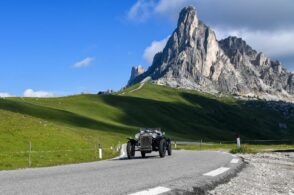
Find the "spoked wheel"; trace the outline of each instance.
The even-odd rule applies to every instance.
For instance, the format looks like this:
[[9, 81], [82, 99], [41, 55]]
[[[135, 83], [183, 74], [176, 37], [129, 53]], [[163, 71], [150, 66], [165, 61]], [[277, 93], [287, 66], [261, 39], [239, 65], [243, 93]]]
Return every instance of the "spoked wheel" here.
[[160, 141], [159, 150], [159, 154], [161, 158], [165, 157], [166, 151], [166, 141], [167, 140], [163, 139], [161, 140]]
[[130, 159], [134, 158], [135, 154], [135, 145], [133, 144], [129, 141], [128, 140], [127, 147], [127, 153], [128, 159]]

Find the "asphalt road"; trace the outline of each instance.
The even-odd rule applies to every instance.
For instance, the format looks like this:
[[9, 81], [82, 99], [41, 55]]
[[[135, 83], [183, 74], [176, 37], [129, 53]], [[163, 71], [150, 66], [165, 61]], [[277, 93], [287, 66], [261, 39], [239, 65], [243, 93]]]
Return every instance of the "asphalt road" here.
[[147, 154], [147, 158], [143, 159], [140, 157], [130, 160], [122, 159], [108, 160], [97, 162], [61, 166], [45, 168], [26, 169], [10, 171], [0, 171], [0, 194], [97, 194], [101, 195], [106, 194], [130, 194], [134, 193], [141, 194], [157, 194], [161, 192], [171, 193], [176, 190], [185, 190], [192, 191], [195, 186], [210, 183], [215, 179], [223, 176], [233, 170], [241, 160], [227, 153], [222, 152], [204, 151], [173, 151], [173, 155], [160, 158], [157, 153]]

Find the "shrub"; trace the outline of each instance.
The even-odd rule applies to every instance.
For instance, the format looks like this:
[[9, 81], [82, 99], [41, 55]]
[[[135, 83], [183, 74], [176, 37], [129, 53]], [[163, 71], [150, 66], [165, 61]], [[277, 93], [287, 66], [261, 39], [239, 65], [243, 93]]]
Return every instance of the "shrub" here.
[[234, 154], [239, 153], [244, 153], [242, 154], [247, 153], [255, 153], [257, 152], [253, 149], [245, 145], [244, 145], [239, 148], [235, 148], [230, 150], [230, 153]]

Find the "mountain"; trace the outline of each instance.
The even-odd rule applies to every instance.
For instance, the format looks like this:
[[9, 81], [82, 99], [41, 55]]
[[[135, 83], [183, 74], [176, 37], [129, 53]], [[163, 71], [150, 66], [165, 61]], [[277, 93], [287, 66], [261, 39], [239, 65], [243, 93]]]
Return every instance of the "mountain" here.
[[135, 67], [132, 67], [131, 74], [128, 84], [132, 83], [133, 80], [137, 77], [145, 72], [144, 67], [143, 67], [140, 65], [139, 65]]
[[198, 19], [195, 7], [190, 6], [183, 9], [180, 13], [176, 30], [172, 34], [162, 52], [157, 53], [154, 57], [153, 62], [146, 72], [140, 74], [129, 81], [128, 86], [144, 81], [150, 80], [155, 83], [175, 87], [199, 90], [210, 93], [221, 93], [249, 97], [256, 97], [274, 100], [294, 101], [294, 81], [293, 74], [286, 70], [279, 61], [273, 61], [267, 57], [263, 53], [259, 53], [250, 47], [245, 41], [240, 38], [234, 37], [229, 37], [223, 40], [218, 41], [214, 31]]

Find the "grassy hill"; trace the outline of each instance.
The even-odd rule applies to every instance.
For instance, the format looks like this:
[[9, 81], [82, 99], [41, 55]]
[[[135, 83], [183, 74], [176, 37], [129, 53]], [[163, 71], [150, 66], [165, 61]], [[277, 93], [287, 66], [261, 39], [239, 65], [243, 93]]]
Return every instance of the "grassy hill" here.
[[[28, 147], [30, 140], [32, 144], [32, 166], [44, 166], [97, 160], [97, 143], [102, 144], [105, 149], [104, 158], [112, 157], [117, 153], [113, 148], [120, 142], [125, 142], [126, 138], [133, 135], [141, 127], [161, 127], [171, 137], [176, 140], [197, 140], [201, 139], [218, 141], [223, 140], [234, 140], [236, 133], [240, 133], [242, 139], [273, 139], [294, 138], [294, 122], [289, 119], [285, 119], [280, 113], [274, 111], [249, 107], [243, 102], [230, 97], [217, 97], [193, 91], [172, 88], [150, 84], [146, 84], [141, 88], [137, 85], [113, 95], [82, 95], [54, 98], [12, 98], [0, 99], [0, 169], [10, 169], [28, 166]], [[279, 122], [287, 123], [289, 129], [281, 129], [277, 127]]]

